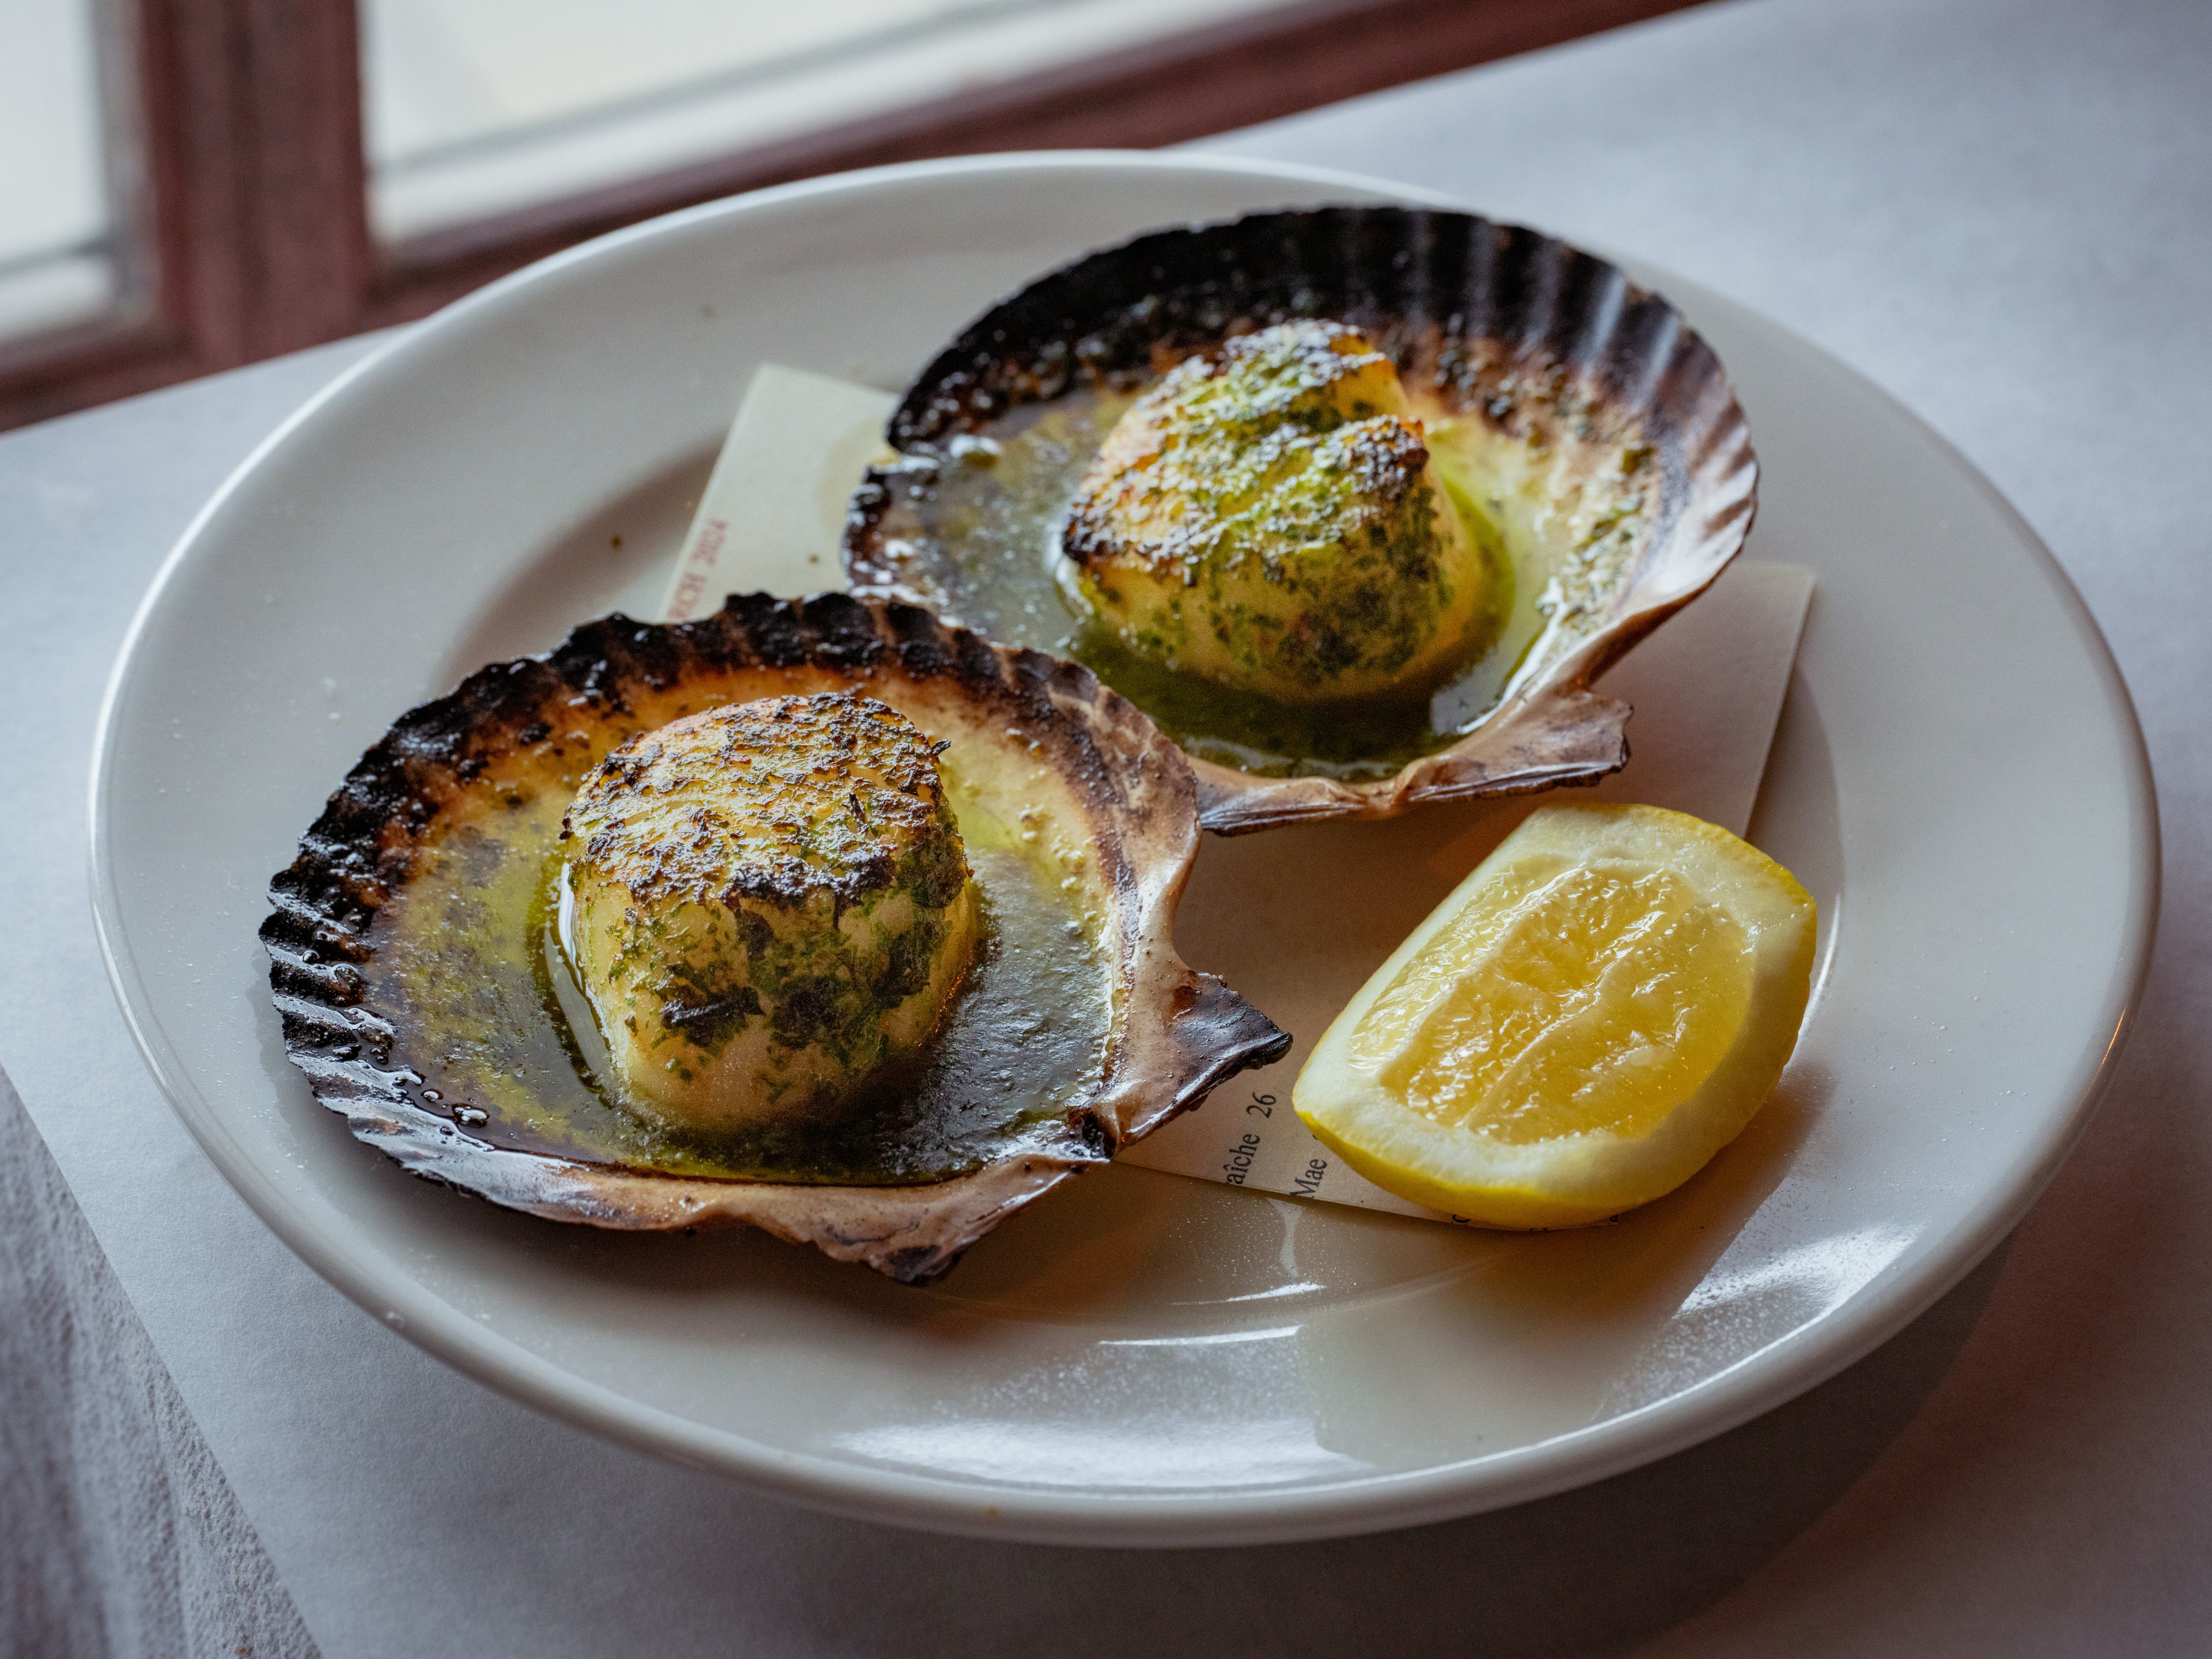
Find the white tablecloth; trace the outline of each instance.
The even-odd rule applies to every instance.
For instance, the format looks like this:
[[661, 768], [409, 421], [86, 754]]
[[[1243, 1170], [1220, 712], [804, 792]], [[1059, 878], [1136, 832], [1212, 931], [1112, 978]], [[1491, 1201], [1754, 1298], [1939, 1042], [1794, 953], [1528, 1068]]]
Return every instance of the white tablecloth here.
[[331, 1658], [399, 1653], [1129, 1653], [2140, 1654], [2201, 1651], [2212, 1607], [2212, 1132], [2202, 1107], [2212, 1065], [2212, 561], [2201, 496], [2212, 395], [2212, 14], [2201, 0], [1747, 0], [1323, 112], [1206, 148], [1363, 170], [1455, 191], [1486, 211], [1660, 262], [1761, 309], [1845, 358], [1917, 408], [1984, 468], [2052, 544], [2106, 629], [2141, 706], [2164, 798], [2167, 885], [2158, 958], [2135, 1039], [2099, 1122], [2010, 1244], [1903, 1336], [1834, 1382], [1734, 1434], [1646, 1470], [1543, 1504], [1412, 1534], [1274, 1550], [1129, 1555], [981, 1545], [826, 1520], [604, 1444], [511, 1405], [434, 1363], [342, 1301], [262, 1230], [187, 1140], [131, 1052], [100, 971], [82, 896], [84, 762], [101, 680], [134, 599], [200, 499], [276, 419], [359, 348], [336, 347], [0, 440], [0, 1056], [308, 1628]]
[[216, 1659], [251, 1653], [270, 1659], [315, 1659], [314, 1644], [7, 1078], [0, 1073], [0, 1652], [51, 1659], [98, 1659], [111, 1654]]

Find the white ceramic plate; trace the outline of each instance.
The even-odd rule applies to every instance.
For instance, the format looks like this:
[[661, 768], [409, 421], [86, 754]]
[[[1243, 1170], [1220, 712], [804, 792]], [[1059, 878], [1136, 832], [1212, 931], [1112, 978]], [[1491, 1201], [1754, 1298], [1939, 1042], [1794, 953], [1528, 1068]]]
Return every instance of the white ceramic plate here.
[[[1382, 1528], [1516, 1502], [1619, 1471], [1722, 1431], [1823, 1379], [1890, 1335], [1969, 1268], [2019, 1218], [2085, 1122], [2148, 962], [2157, 868], [2150, 779], [2125, 692], [2090, 618], [2034, 535], [1954, 453], [1878, 391], [1790, 334], [1687, 283], [1654, 278], [1718, 347], [1751, 415], [1764, 472], [1752, 554], [1816, 566], [1820, 583], [1753, 837], [1804, 877], [1823, 906], [1822, 981], [1795, 1063], [1753, 1129], [1680, 1194], [1611, 1227], [1540, 1237], [1485, 1235], [1113, 1168], [1018, 1217], [934, 1291], [914, 1291], [753, 1234], [636, 1238], [539, 1223], [407, 1177], [316, 1105], [283, 1053], [256, 935], [265, 888], [331, 787], [392, 718], [488, 660], [549, 647], [574, 621], [651, 603], [744, 375], [769, 358], [896, 387], [986, 302], [1065, 258], [1152, 227], [1268, 206], [1390, 197], [1388, 185], [1304, 172], [1144, 155], [1002, 158], [885, 170], [768, 191], [641, 226], [520, 273], [395, 341], [307, 406], [246, 464], [185, 536], [141, 611], [111, 690], [95, 770], [93, 826], [99, 926], [121, 1000], [156, 1077], [210, 1154], [272, 1228], [345, 1292], [447, 1360], [549, 1413], [775, 1492], [859, 1516], [1006, 1537], [1119, 1544], [1258, 1541]], [[1446, 891], [1498, 821], [1466, 807], [1208, 844], [1186, 908], [1185, 954], [1234, 978], [1238, 915], [1330, 897], [1316, 919], [1377, 959], [1415, 918], [1361, 911], [1358, 862], [1420, 863]]]

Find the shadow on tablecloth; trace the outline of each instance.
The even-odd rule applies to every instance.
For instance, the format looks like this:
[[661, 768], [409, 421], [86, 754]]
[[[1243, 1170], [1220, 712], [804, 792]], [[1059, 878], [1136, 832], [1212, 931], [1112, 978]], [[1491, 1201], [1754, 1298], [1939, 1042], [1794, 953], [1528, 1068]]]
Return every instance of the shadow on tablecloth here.
[[47, 1150], [4, 1074], [0, 1073], [0, 1653], [50, 1659], [318, 1659], [318, 1650]]

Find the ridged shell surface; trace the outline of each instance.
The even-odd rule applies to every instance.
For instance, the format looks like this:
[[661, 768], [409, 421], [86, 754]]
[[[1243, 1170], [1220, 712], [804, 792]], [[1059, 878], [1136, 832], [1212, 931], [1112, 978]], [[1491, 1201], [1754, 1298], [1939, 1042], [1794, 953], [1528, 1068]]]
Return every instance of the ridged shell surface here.
[[1554, 550], [1540, 627], [1490, 702], [1387, 776], [1267, 775], [1194, 754], [1204, 824], [1230, 834], [1322, 817], [1389, 815], [1422, 799], [1511, 793], [1595, 781], [1626, 763], [1627, 707], [1592, 690], [1592, 682], [1649, 631], [1708, 586], [1742, 546], [1755, 507], [1757, 469], [1747, 422], [1717, 357], [1673, 306], [1603, 260], [1537, 232], [1468, 215], [1407, 208], [1350, 207], [1272, 213], [1152, 234], [1051, 273], [989, 310], [940, 354], [905, 393], [888, 430], [901, 462], [875, 470], [855, 498], [844, 550], [854, 592], [908, 599], [1013, 643], [1053, 647], [1065, 618], [1036, 618], [1035, 600], [1009, 604], [1008, 572], [961, 562], [955, 526], [933, 505], [981, 442], [1026, 428], [1043, 409], [1075, 398], [1133, 396], [1181, 360], [1239, 334], [1297, 318], [1324, 318], [1359, 328], [1393, 356], [1412, 398], [1517, 460], [1538, 488], [1577, 500], [1601, 483], [1633, 503], [1596, 558], [1565, 541]]
[[[1280, 1056], [1290, 1039], [1217, 979], [1192, 971], [1174, 952], [1172, 918], [1197, 845], [1194, 780], [1180, 753], [1137, 710], [1077, 665], [988, 642], [914, 607], [830, 595], [798, 602], [743, 597], [699, 623], [654, 626], [617, 617], [584, 626], [549, 656], [492, 665], [405, 716], [356, 766], [270, 888], [273, 911], [261, 927], [288, 1051], [324, 1105], [410, 1171], [542, 1217], [615, 1229], [657, 1230], [745, 1222], [915, 1284], [941, 1276], [975, 1241], [1019, 1207], [1200, 1100], [1224, 1077]], [[1012, 823], [1040, 811], [1069, 851], [1039, 884], [1076, 906], [1044, 931], [1083, 934], [1085, 984], [1095, 982], [1103, 1041], [1062, 1092], [1025, 1103], [1004, 1131], [940, 1138], [963, 1157], [949, 1179], [735, 1180], [569, 1146], [533, 1115], [533, 1102], [577, 1085], [543, 1030], [515, 1041], [514, 1052], [552, 1056], [533, 1080], [507, 1063], [470, 1069], [462, 1048], [501, 1054], [499, 1024], [534, 1021], [532, 972], [543, 955], [514, 893], [533, 891], [546, 835], [580, 777], [627, 737], [701, 709], [771, 695], [862, 690], [952, 743], [947, 761]], [[1048, 1019], [1054, 998], [1013, 969], [1005, 1019]], [[1042, 1051], [1014, 1032], [1013, 1063], [992, 1081], [1018, 1093], [1046, 1071]], [[408, 905], [434, 890], [434, 926], [407, 929]], [[423, 1011], [424, 984], [447, 1005]]]

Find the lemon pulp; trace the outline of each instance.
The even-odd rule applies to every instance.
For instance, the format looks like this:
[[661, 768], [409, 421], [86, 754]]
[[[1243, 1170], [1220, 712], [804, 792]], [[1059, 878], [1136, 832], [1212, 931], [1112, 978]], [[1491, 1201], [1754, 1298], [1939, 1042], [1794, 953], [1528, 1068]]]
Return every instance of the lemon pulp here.
[[1357, 1170], [1397, 1194], [1488, 1225], [1553, 1227], [1599, 1220], [1672, 1190], [1741, 1129], [1771, 1091], [1794, 1044], [1810, 986], [1814, 903], [1787, 871], [1729, 833], [1686, 815], [1649, 807], [1554, 806], [1534, 812], [1408, 939], [1352, 1002], [1316, 1047], [1293, 1092], [1302, 1118]]

